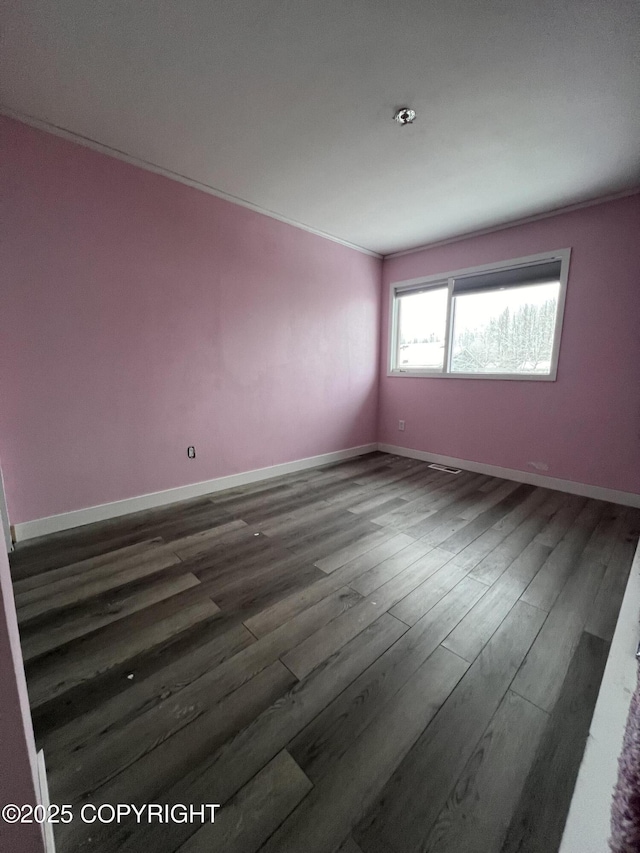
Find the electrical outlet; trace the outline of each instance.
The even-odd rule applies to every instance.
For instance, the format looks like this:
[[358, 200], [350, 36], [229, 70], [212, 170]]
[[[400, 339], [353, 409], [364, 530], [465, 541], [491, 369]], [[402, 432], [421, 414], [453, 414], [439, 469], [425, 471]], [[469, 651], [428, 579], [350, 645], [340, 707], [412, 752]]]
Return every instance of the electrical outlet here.
[[187, 454], [189, 459], [194, 459], [196, 455], [195, 448], [194, 446], [189, 446], [187, 450]]
[[405, 421], [403, 420], [399, 420], [398, 424], [398, 428], [400, 431], [404, 431], [405, 429]]

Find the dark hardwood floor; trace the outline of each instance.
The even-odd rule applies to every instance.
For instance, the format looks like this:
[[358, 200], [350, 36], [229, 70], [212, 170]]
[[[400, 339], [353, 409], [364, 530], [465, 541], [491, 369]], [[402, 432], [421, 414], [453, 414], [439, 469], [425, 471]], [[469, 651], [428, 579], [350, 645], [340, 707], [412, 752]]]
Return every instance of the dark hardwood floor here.
[[558, 846], [640, 528], [638, 510], [467, 472], [456, 475], [434, 471], [424, 462], [377, 454], [42, 538], [17, 546], [11, 562], [37, 744], [45, 749], [52, 803], [73, 804], [77, 815], [83, 803], [222, 804], [214, 823], [83, 823], [78, 819], [55, 828], [59, 853], [120, 851], [263, 853], [418, 853], [554, 853]]

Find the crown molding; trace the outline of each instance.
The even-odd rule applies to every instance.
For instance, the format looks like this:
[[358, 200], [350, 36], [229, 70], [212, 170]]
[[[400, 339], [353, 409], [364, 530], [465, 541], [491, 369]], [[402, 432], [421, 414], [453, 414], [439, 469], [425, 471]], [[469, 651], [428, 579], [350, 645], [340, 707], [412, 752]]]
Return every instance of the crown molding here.
[[640, 193], [640, 186], [635, 186], [626, 190], [551, 209], [540, 213], [495, 225], [454, 235], [444, 239], [425, 243], [405, 250], [383, 254], [345, 240], [214, 187], [123, 151], [43, 119], [13, 109], [0, 103], [0, 114], [112, 157], [119, 160], [178, 182], [289, 225], [377, 259], [388, 260], [486, 235], [548, 218], [635, 195]]
[[41, 130], [50, 133], [119, 160], [178, 182], [289, 225], [377, 259], [384, 258], [381, 254], [295, 220], [199, 181], [149, 161], [131, 155], [126, 152], [37, 117], [22, 113], [0, 103], [0, 114]]
[[578, 210], [640, 194], [640, 186], [635, 186], [629, 189], [556, 208], [526, 217], [481, 229], [467, 232], [436, 241], [427, 243], [411, 248], [384, 255], [384, 261], [459, 242], [527, 224]]

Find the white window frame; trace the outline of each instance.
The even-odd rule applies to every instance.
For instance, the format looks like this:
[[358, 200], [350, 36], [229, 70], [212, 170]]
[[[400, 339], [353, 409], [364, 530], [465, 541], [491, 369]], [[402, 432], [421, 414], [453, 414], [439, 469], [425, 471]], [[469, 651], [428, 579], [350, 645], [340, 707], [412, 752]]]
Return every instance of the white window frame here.
[[[495, 263], [487, 264], [435, 275], [391, 283], [389, 293], [390, 302], [389, 319], [390, 324], [388, 366], [387, 376], [406, 378], [422, 377], [454, 379], [475, 379], [537, 381], [556, 381], [567, 286], [571, 248], [565, 248], [554, 252], [537, 254]], [[497, 373], [463, 373], [451, 371], [451, 347], [454, 320], [453, 313], [453, 289], [455, 279], [464, 276], [535, 265], [547, 261], [561, 261], [560, 284], [550, 370], [549, 374]], [[448, 297], [445, 336], [445, 349], [442, 369], [400, 368], [397, 363], [398, 355], [398, 344], [399, 294], [422, 289], [426, 287], [448, 287]]]

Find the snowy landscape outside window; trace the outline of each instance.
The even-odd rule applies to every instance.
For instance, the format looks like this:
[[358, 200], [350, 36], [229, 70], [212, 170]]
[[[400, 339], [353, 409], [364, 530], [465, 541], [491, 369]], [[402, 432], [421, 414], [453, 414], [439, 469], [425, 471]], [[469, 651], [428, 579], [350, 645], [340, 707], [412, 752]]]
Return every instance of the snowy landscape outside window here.
[[390, 375], [554, 380], [556, 376], [570, 250], [566, 249], [549, 255], [532, 257], [392, 285]]

